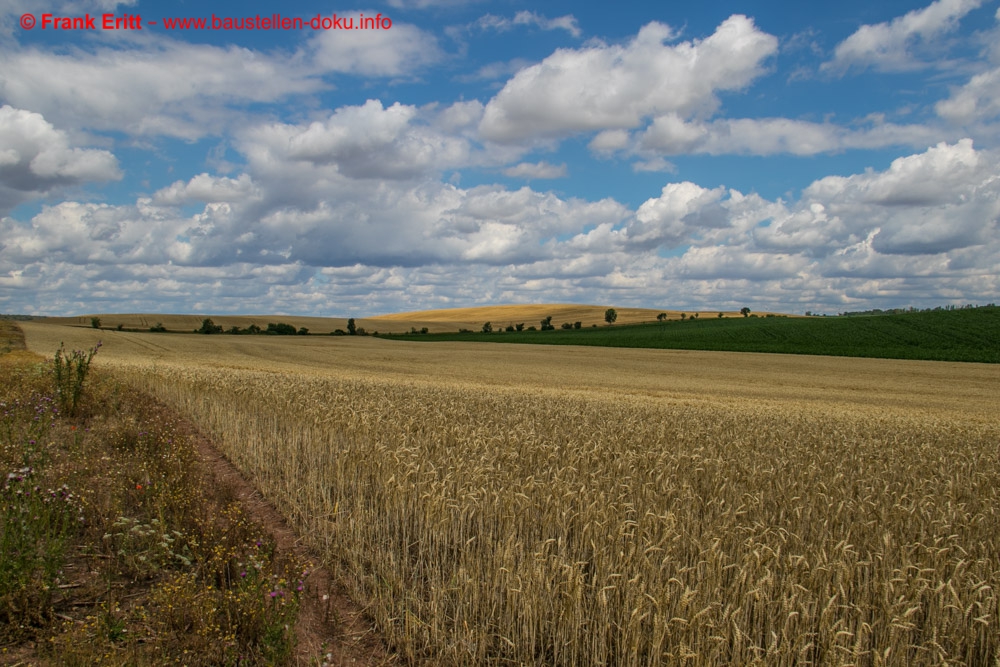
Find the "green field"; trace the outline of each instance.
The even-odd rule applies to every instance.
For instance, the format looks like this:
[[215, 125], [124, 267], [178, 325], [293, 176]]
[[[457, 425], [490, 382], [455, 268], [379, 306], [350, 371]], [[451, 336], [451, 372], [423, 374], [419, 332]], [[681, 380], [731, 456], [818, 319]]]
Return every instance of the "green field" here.
[[[601, 326], [594, 328], [540, 331], [411, 335], [402, 338], [424, 341], [477, 341], [488, 342], [753, 352], [1000, 363], [1000, 307], [987, 307], [869, 316], [799, 318], [774, 317], [750, 318], [706, 318], [650, 324]], [[525, 326], [538, 326], [531, 321]]]

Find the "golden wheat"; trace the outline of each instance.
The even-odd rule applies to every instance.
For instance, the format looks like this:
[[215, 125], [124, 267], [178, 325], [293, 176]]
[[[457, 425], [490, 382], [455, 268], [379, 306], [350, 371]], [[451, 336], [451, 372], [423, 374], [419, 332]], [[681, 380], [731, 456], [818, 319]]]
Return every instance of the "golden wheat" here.
[[[488, 382], [478, 386], [445, 365], [433, 377], [364, 375], [359, 371], [396, 347], [355, 345], [356, 365], [330, 366], [331, 353], [313, 357], [323, 370], [278, 360], [227, 343], [216, 349], [215, 366], [165, 355], [154, 366], [127, 355], [111, 360], [118, 373], [196, 418], [232, 459], [329, 559], [343, 567], [362, 601], [403, 656], [436, 664], [643, 665], [824, 665], [995, 664], [1000, 652], [1000, 451], [1000, 428], [988, 410], [990, 369], [968, 366], [987, 380], [970, 414], [909, 408], [901, 392], [879, 399], [894, 409], [883, 414], [861, 401], [763, 400], [730, 388], [692, 399], [652, 392], [576, 391], [563, 375], [557, 388], [526, 378], [523, 387]], [[929, 405], [926, 387], [913, 389], [914, 405]], [[246, 364], [255, 355], [260, 369], [219, 366]], [[818, 387], [838, 379], [816, 378]]]

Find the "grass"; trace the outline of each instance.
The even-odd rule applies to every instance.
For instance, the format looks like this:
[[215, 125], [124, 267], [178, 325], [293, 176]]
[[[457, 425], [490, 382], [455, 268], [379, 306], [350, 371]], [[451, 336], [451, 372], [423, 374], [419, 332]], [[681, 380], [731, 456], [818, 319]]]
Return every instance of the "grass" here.
[[423, 341], [478, 341], [489, 342], [752, 352], [996, 363], [1000, 361], [1000, 307], [981, 308], [871, 316], [825, 318], [723, 318], [705, 317], [684, 321], [671, 320], [662, 324], [619, 325], [573, 330], [506, 332], [501, 333], [431, 334], [408, 338]]
[[[0, 662], [7, 664], [112, 665], [157, 665], [179, 663], [191, 665], [284, 664], [290, 661], [300, 582], [305, 565], [278, 556], [270, 539], [226, 490], [215, 486], [199, 464], [191, 437], [161, 405], [88, 367], [92, 354], [61, 353], [62, 373], [58, 382], [55, 363], [16, 352], [0, 356], [0, 519]], [[2, 332], [9, 349], [24, 348], [15, 328]]]

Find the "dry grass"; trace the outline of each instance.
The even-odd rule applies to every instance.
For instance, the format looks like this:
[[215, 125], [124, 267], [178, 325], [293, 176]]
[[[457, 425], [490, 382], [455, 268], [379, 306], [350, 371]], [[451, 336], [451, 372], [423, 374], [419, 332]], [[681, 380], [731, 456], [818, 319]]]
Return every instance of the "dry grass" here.
[[[107, 367], [193, 416], [317, 546], [352, 575], [356, 591], [404, 656], [437, 664], [820, 665], [996, 664], [1000, 651], [1000, 432], [995, 409], [995, 366], [646, 351], [491, 349], [472, 345], [419, 346], [381, 341], [259, 341], [127, 335], [105, 341]], [[44, 352], [58, 331], [26, 325], [29, 346]]]

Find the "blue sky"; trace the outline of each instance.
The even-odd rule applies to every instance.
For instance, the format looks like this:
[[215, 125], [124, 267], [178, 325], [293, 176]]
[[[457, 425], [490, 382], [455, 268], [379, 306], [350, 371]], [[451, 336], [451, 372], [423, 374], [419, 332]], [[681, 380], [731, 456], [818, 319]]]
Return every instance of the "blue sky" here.
[[[502, 303], [569, 302], [698, 310], [750, 308], [798, 313], [995, 302], [1000, 291], [1000, 12], [997, 1], [791, 3], [787, 2], [622, 3], [414, 0], [336, 6], [321, 2], [119, 2], [112, 0], [11, 0], [0, 12], [0, 312], [67, 315], [90, 312], [262, 313], [343, 316]], [[164, 19], [269, 17], [276, 12], [288, 18], [387, 16], [392, 27], [376, 30], [169, 30]], [[97, 30], [54, 31], [45, 16], [96, 18]], [[141, 16], [143, 30], [101, 30], [103, 14]]]

